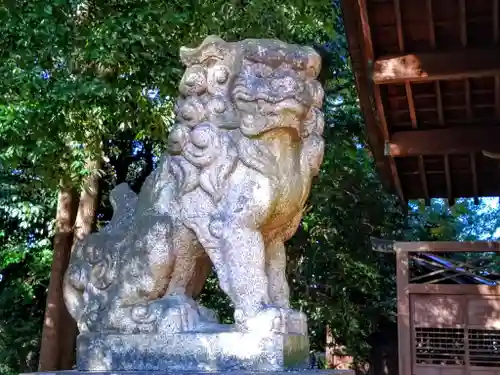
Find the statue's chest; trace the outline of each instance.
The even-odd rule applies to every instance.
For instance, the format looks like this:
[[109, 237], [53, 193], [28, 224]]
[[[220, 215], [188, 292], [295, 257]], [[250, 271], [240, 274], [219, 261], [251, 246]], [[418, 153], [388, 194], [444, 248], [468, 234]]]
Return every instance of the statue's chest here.
[[276, 192], [278, 204], [276, 208], [279, 213], [283, 215], [290, 215], [301, 209], [305, 188], [304, 176], [302, 176], [300, 165], [300, 159], [298, 153], [291, 153], [280, 161], [280, 177], [277, 183], [277, 187]]

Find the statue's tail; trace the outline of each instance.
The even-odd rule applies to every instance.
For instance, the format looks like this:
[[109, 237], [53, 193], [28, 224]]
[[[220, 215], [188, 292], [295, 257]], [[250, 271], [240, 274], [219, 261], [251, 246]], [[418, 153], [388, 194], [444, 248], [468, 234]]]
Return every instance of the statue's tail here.
[[138, 200], [137, 193], [133, 192], [127, 183], [121, 183], [114, 188], [110, 193], [110, 201], [113, 208], [113, 215], [111, 220], [101, 232], [110, 232], [130, 224], [134, 216]]

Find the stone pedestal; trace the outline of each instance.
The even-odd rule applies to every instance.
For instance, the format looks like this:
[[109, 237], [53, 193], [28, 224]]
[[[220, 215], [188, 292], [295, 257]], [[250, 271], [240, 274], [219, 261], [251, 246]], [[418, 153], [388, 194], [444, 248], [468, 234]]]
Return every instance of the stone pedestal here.
[[252, 321], [252, 330], [243, 333], [236, 325], [209, 324], [199, 327], [200, 330], [174, 333], [165, 331], [153, 333], [121, 334], [103, 331], [98, 333], [86, 332], [78, 336], [76, 345], [77, 369], [83, 371], [187, 371], [195, 372], [204, 371], [231, 371], [236, 370], [275, 371], [305, 369], [309, 368], [309, 342], [307, 332], [307, 319], [305, 314], [289, 309], [267, 308]]
[[261, 335], [257, 333], [225, 332], [213, 333], [190, 333], [159, 335], [146, 334], [130, 335], [98, 334], [88, 334], [80, 335], [77, 342], [77, 368], [82, 371], [216, 371], [239, 370], [274, 371], [289, 369], [306, 369], [309, 364], [309, 344], [307, 335], [278, 333]]
[[[180, 375], [355, 375], [354, 370], [321, 370], [307, 369], [309, 370], [295, 371], [274, 371], [270, 372], [250, 371], [235, 371], [220, 373], [221, 372], [186, 371], [181, 373]], [[173, 372], [155, 371], [128, 371], [124, 372], [110, 371], [93, 372], [71, 371], [60, 371], [56, 372], [44, 372], [20, 374], [23, 375], [173, 375]]]

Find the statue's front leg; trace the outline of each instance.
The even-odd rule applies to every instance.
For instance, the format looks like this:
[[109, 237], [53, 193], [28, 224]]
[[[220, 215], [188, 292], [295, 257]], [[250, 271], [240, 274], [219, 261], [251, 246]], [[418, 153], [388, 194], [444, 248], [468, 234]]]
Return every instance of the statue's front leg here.
[[223, 291], [229, 296], [235, 307], [235, 318], [237, 322], [242, 323], [251, 317], [255, 316], [269, 300], [267, 276], [265, 270], [265, 248], [262, 236], [258, 230], [245, 227], [234, 222], [224, 226], [220, 238], [220, 245], [216, 248], [206, 250], [214, 264]]
[[283, 241], [279, 240], [275, 240], [266, 246], [266, 267], [268, 279], [268, 287], [271, 304], [276, 307], [285, 308], [289, 308], [289, 286], [286, 277], [286, 250]]
[[268, 233], [266, 237], [267, 246], [266, 247], [266, 270], [268, 277], [270, 298], [273, 305], [280, 308], [289, 308], [289, 286], [286, 277], [286, 269], [287, 261], [286, 250], [284, 242], [294, 235], [302, 219], [302, 210], [300, 210], [288, 223], [275, 232]]
[[196, 236], [189, 229], [182, 225], [179, 225], [176, 229], [173, 238], [173, 244], [175, 255], [175, 259], [173, 263], [173, 270], [169, 281], [166, 296], [177, 295], [188, 296], [187, 289], [189, 283], [194, 276], [196, 265], [196, 258], [198, 255], [202, 255], [203, 250], [196, 240]]

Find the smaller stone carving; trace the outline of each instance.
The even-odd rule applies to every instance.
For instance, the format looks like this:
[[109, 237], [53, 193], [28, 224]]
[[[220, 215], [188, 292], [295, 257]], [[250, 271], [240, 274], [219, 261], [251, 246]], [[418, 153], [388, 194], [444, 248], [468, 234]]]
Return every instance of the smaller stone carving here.
[[[324, 90], [315, 79], [320, 69], [320, 59], [313, 49], [270, 40], [248, 40], [230, 44], [216, 37], [209, 37], [196, 49], [181, 48], [181, 58], [186, 67], [180, 86], [180, 96], [176, 107], [177, 121], [170, 134], [168, 148], [158, 167], [147, 179], [138, 197], [124, 184], [112, 191], [113, 219], [104, 230], [87, 237], [74, 251], [64, 285], [66, 303], [83, 334], [170, 334], [186, 332], [236, 332], [261, 333], [263, 338], [272, 334], [306, 334], [306, 319], [304, 315], [289, 308], [289, 291], [285, 276], [286, 258], [284, 243], [294, 234], [300, 222], [313, 176], [317, 174], [323, 157], [323, 115], [321, 111]], [[221, 287], [234, 304], [236, 325], [232, 327], [218, 325], [215, 314], [196, 303], [186, 288], [194, 279], [197, 259], [207, 255], [214, 265]]]
[[[69, 310], [78, 323], [79, 332], [151, 333], [162, 332], [170, 333], [188, 331], [209, 322], [216, 323], [217, 319], [215, 313], [199, 305], [191, 298], [181, 293], [172, 293], [165, 295], [169, 277], [172, 277], [174, 239], [172, 235], [173, 223], [169, 217], [161, 215], [153, 209], [138, 210], [138, 196], [125, 184], [121, 184], [113, 190], [110, 197], [114, 212], [112, 221], [100, 232], [89, 236], [75, 248], [71, 264], [65, 277], [65, 299]], [[179, 259], [184, 256], [189, 258], [189, 262], [193, 262], [198, 253], [179, 254]]]

